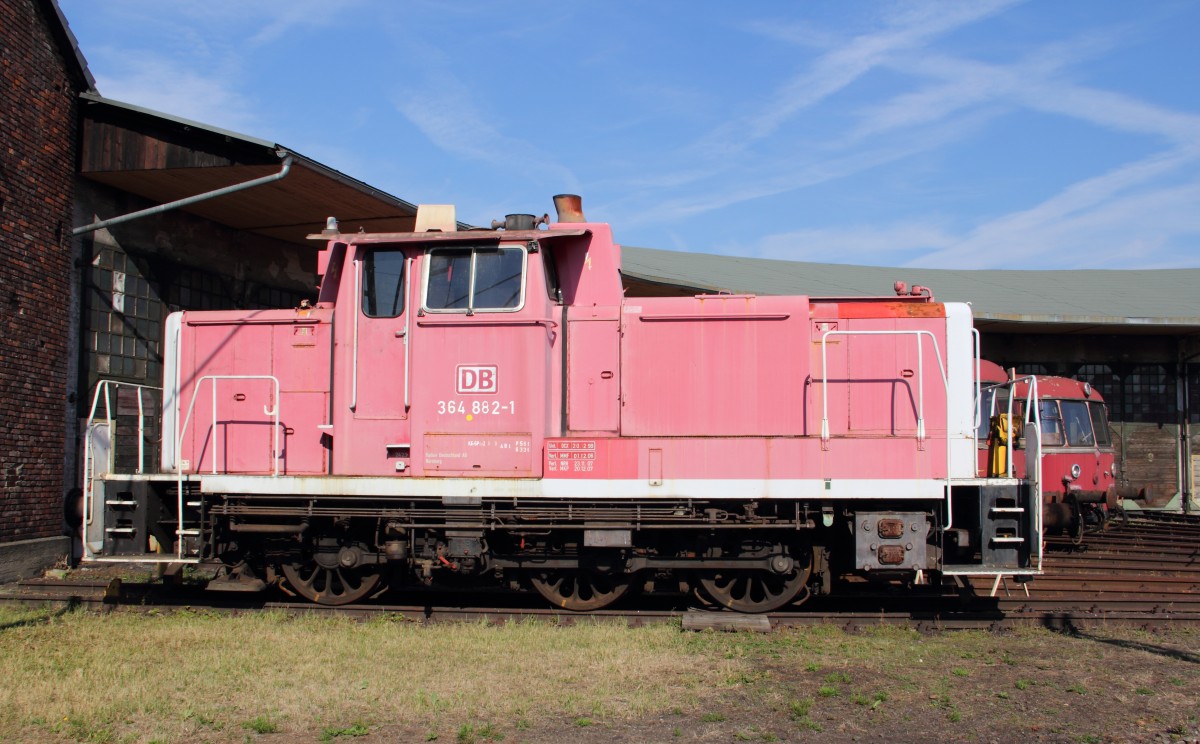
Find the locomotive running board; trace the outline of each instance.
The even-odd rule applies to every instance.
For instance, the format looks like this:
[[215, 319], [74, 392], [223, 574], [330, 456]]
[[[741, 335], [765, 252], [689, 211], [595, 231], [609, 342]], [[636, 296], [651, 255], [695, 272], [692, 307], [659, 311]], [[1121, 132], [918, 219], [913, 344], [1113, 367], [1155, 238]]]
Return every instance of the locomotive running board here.
[[947, 481], [943, 479], [664, 479], [659, 484], [651, 487], [645, 479], [606, 479], [426, 478], [354, 476], [297, 476], [211, 475], [197, 474], [202, 493], [218, 494], [311, 497], [427, 497], [470, 496], [491, 498], [646, 499], [692, 498], [714, 500], [728, 499], [732, 493], [762, 499], [793, 499], [826, 500], [848, 499], [879, 500], [882, 492], [889, 501], [945, 501]]

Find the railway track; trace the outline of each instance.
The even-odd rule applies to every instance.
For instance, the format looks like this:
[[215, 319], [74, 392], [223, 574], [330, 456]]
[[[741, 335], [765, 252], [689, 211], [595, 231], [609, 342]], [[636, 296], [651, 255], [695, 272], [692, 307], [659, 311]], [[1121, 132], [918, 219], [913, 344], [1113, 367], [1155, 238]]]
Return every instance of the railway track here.
[[566, 624], [585, 618], [619, 619], [632, 625], [679, 621], [686, 628], [765, 630], [826, 623], [851, 628], [897, 623], [923, 630], [1014, 627], [1020, 625], [1038, 625], [1061, 629], [1100, 623], [1145, 626], [1200, 625], [1200, 517], [1142, 513], [1078, 541], [1063, 537], [1047, 538], [1042, 575], [1023, 585], [1002, 582], [993, 597], [991, 582], [969, 582], [957, 592], [817, 598], [796, 609], [759, 616], [695, 608], [683, 596], [643, 598], [641, 604], [580, 615], [546, 607], [537, 596], [493, 591], [450, 592], [433, 590], [410, 593], [404, 603], [368, 603], [329, 608], [298, 600], [278, 600], [275, 595], [210, 592], [197, 585], [174, 586], [156, 582], [124, 582], [119, 579], [28, 580], [0, 591], [0, 602], [80, 607], [96, 611], [186, 607], [222, 612], [277, 611], [281, 612], [391, 618], [420, 623], [466, 621], [504, 622], [519, 618], [539, 618]]

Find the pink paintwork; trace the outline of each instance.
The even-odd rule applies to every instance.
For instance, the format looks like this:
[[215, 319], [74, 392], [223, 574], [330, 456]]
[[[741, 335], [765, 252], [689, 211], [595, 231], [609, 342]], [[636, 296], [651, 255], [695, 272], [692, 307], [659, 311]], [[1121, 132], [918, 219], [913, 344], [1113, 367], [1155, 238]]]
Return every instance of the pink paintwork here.
[[[270, 473], [422, 478], [513, 478], [594, 483], [593, 494], [687, 497], [689, 489], [741, 480], [770, 497], [809, 487], [827, 495], [905, 498], [894, 483], [945, 479], [956, 469], [974, 471], [973, 453], [955, 467], [952, 444], [974, 441], [960, 413], [973, 410], [969, 322], [951, 331], [945, 306], [926, 297], [820, 299], [739, 295], [626, 299], [619, 275], [620, 251], [604, 223], [569, 223], [534, 231], [335, 235], [322, 250], [320, 296], [314, 309], [183, 314], [178, 345], [180, 422], [194, 395], [197, 403], [179, 449], [184, 472]], [[219, 380], [214, 421], [211, 383], [197, 386], [199, 377], [261, 376]]]

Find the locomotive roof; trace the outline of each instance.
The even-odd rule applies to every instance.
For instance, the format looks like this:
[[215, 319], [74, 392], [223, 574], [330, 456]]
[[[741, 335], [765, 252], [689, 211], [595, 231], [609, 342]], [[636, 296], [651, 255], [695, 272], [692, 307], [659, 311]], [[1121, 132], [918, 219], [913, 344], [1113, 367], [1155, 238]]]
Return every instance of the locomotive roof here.
[[879, 267], [745, 258], [622, 246], [622, 271], [631, 294], [680, 293], [695, 291], [722, 291], [763, 294], [803, 294], [813, 296], [881, 295], [898, 280], [930, 287], [937, 301], [971, 302], [978, 329], [986, 330], [1019, 324], [1023, 331], [1130, 333], [1178, 332], [1182, 328], [1200, 329], [1200, 269], [1138, 270], [964, 270]]

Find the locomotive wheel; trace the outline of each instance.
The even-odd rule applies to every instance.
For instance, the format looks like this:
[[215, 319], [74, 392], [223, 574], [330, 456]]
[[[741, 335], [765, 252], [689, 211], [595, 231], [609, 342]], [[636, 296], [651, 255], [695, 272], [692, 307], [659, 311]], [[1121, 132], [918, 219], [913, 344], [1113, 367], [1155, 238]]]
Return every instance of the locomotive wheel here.
[[554, 571], [530, 575], [530, 582], [539, 594], [557, 607], [577, 612], [594, 611], [609, 606], [627, 593], [631, 586], [631, 578], [627, 575], [592, 571], [584, 568], [572, 571]]
[[347, 555], [353, 555], [344, 549], [338, 552], [320, 551], [308, 559], [282, 565], [282, 571], [289, 585], [299, 594], [310, 601], [329, 606], [339, 606], [355, 602], [368, 596], [379, 586], [382, 576], [379, 565], [345, 565], [343, 561]]
[[732, 610], [745, 613], [760, 613], [772, 611], [796, 601], [802, 601], [809, 596], [806, 586], [812, 571], [811, 555], [805, 560], [797, 560], [789, 572], [779, 573], [763, 570], [718, 570], [699, 573], [698, 581], [702, 590], [714, 603]]

